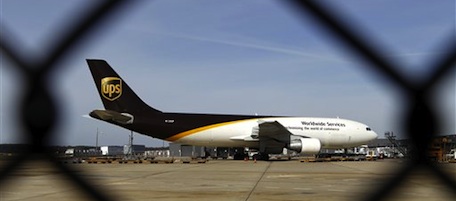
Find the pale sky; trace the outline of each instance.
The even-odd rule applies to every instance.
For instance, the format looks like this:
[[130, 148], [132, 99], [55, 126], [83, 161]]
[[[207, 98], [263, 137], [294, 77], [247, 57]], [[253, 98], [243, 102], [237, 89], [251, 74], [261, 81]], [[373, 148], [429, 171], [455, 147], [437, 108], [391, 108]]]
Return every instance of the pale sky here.
[[[87, 58], [105, 59], [143, 100], [157, 109], [168, 112], [278, 115], [283, 116], [339, 117], [362, 122], [370, 126], [382, 137], [385, 131], [393, 131], [401, 138], [406, 137], [401, 125], [401, 110], [407, 106], [398, 90], [381, 75], [371, 72], [366, 65], [327, 34], [309, 18], [305, 19], [280, 1], [264, 0], [239, 1], [203, 0], [184, 1], [174, 0], [157, 0], [136, 3], [115, 16], [112, 21], [104, 24], [73, 53], [61, 62], [53, 77], [53, 92], [59, 102], [61, 121], [55, 133], [57, 145], [94, 145], [97, 128], [100, 133], [99, 145], [122, 145], [127, 143], [129, 131], [103, 122], [82, 117], [94, 109], [101, 109], [102, 105], [85, 60]], [[359, 29], [370, 36], [374, 45], [383, 50], [384, 58], [402, 64], [401, 74], [418, 79], [426, 78], [431, 69], [426, 65], [446, 52], [440, 46], [451, 35], [455, 36], [455, 0], [442, 0], [436, 3], [420, 0], [396, 0], [374, 1], [352, 0], [343, 1], [325, 0], [352, 23], [360, 23]], [[46, 54], [47, 47], [73, 19], [84, 15], [93, 1], [72, 0], [68, 1], [49, 0], [43, 1], [3, 0], [0, 7], [2, 31], [13, 36], [12, 40], [25, 58], [36, 58]], [[19, 143], [21, 130], [18, 121], [17, 110], [21, 88], [20, 79], [14, 66], [2, 55], [0, 73], [0, 143]], [[455, 134], [455, 70], [441, 83], [435, 96], [436, 106], [440, 111], [442, 127], [438, 135]], [[135, 133], [135, 144], [144, 144], [148, 146], [162, 146], [162, 141]]]

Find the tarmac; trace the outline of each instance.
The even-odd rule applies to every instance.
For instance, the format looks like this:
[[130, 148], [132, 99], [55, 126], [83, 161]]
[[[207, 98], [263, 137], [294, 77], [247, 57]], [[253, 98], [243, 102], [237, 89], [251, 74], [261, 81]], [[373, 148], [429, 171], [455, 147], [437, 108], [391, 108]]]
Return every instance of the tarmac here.
[[[232, 200], [236, 201], [273, 200], [361, 200], [374, 193], [388, 180], [396, 176], [395, 172], [406, 162], [389, 158], [388, 160], [366, 161], [324, 162], [274, 161], [256, 161], [211, 160], [206, 163], [138, 164], [121, 164], [117, 163], [107, 164], [63, 164], [79, 175], [91, 186], [95, 187], [97, 191], [113, 200], [184, 200], [188, 201], [197, 200], [214, 200], [219, 201]], [[71, 178], [46, 161], [31, 161], [17, 168], [8, 181], [2, 181], [0, 188], [0, 201], [20, 201], [57, 200], [61, 201], [72, 200], [96, 200], [88, 194]], [[450, 189], [429, 171], [425, 170], [416, 170], [399, 186], [391, 186], [392, 195], [388, 200], [454, 200], [454, 189]], [[456, 181], [456, 163], [446, 163], [437, 165], [451, 178]], [[6, 162], [0, 160], [0, 170]]]

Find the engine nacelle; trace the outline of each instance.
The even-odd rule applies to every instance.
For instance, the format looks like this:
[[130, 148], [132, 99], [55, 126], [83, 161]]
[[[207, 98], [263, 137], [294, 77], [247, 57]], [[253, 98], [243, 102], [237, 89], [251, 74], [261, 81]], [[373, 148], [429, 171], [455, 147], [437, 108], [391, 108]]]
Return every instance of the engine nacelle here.
[[320, 151], [321, 147], [321, 144], [319, 139], [313, 138], [303, 138], [299, 137], [301, 138], [296, 138], [291, 140], [290, 144], [288, 146], [289, 149], [296, 151], [299, 153], [312, 154], [316, 154]]

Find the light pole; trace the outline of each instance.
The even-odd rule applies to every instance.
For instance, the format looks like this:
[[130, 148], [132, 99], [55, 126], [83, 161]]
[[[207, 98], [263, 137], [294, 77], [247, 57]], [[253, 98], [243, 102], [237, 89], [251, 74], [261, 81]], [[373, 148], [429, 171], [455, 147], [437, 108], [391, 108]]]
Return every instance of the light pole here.
[[97, 126], [96, 139], [96, 150], [98, 150], [98, 140], [99, 130]]

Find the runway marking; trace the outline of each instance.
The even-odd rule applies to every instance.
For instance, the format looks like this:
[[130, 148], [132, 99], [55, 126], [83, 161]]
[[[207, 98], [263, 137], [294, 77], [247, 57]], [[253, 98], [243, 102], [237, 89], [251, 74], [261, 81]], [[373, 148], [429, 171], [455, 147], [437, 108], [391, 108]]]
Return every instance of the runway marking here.
[[306, 190], [304, 191], [312, 190], [312, 188], [293, 188], [293, 190]]
[[289, 174], [285, 175], [275, 175], [267, 176], [267, 178], [294, 178], [305, 177], [302, 175], [296, 175]]
[[113, 183], [108, 184], [111, 185], [131, 185], [136, 184], [138, 183], [128, 182], [115, 182]]
[[[4, 194], [19, 195], [23, 194], [23, 192], [13, 191], [12, 191], [0, 191], [1, 196], [2, 195]], [[1, 198], [0, 200], [2, 200]]]
[[346, 190], [340, 189], [328, 189], [328, 191], [337, 192], [346, 192]]

